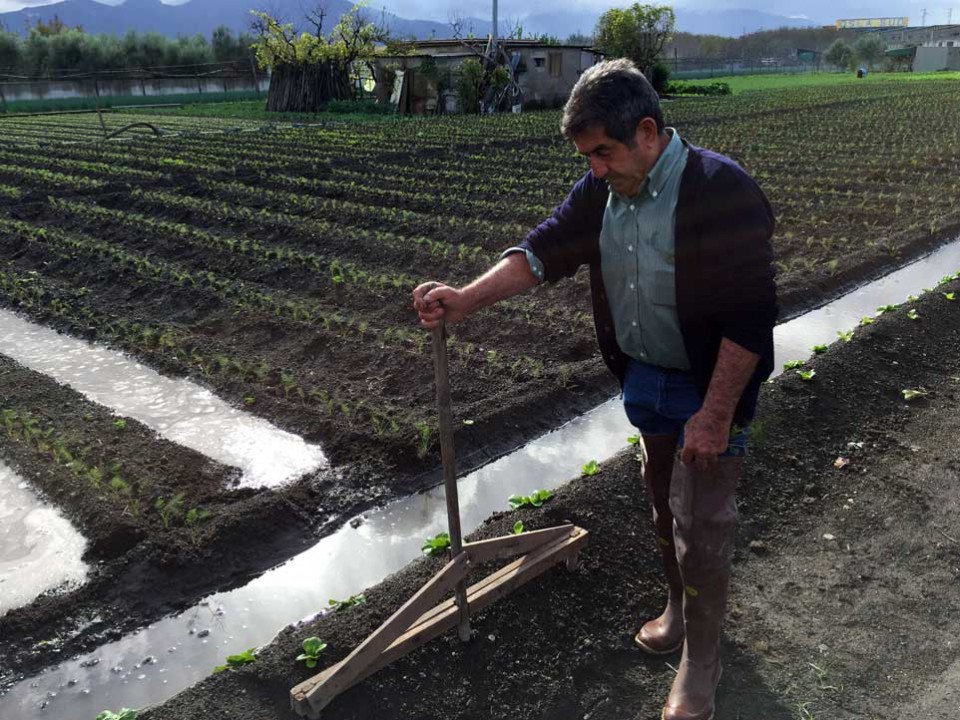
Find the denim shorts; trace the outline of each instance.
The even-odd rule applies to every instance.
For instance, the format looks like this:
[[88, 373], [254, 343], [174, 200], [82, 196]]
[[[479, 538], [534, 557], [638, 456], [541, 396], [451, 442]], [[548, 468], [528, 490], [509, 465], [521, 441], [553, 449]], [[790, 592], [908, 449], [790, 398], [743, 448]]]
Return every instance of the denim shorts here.
[[[627, 368], [623, 386], [623, 397], [626, 414], [631, 423], [644, 435], [679, 435], [678, 447], [684, 447], [684, 424], [702, 407], [702, 401], [692, 373], [688, 371], [672, 370], [630, 359]], [[749, 427], [734, 426], [731, 430], [729, 444], [723, 456], [746, 456]]]

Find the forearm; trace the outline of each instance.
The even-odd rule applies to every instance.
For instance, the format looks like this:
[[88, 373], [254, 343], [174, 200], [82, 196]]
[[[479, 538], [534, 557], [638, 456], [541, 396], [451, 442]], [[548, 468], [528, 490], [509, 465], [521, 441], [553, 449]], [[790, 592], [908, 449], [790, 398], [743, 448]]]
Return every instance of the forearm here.
[[472, 312], [523, 292], [537, 285], [539, 281], [532, 273], [526, 257], [521, 253], [513, 253], [504, 258], [487, 272], [462, 289], [468, 306], [468, 314]]
[[724, 337], [721, 343], [716, 364], [703, 406], [704, 411], [728, 424], [732, 422], [736, 407], [759, 362], [760, 356]]

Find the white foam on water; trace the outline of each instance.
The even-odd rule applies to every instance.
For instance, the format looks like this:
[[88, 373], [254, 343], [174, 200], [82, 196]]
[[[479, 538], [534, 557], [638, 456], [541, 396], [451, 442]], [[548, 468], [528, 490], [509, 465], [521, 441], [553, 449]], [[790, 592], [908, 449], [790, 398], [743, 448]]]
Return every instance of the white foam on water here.
[[29, 322], [13, 312], [0, 310], [0, 346], [5, 354], [31, 369], [48, 375], [120, 415], [136, 419], [167, 439], [185, 446], [225, 464], [238, 467], [243, 471], [241, 486], [275, 486], [326, 465], [327, 461], [321, 448], [225, 402], [208, 390], [187, 380], [167, 378], [119, 352], [62, 334]]
[[88, 571], [87, 565], [81, 559], [87, 544], [82, 535], [57, 511], [45, 505], [8, 466], [0, 462], [0, 615], [10, 610], [27, 604], [41, 593], [68, 583], [77, 584], [84, 582]]

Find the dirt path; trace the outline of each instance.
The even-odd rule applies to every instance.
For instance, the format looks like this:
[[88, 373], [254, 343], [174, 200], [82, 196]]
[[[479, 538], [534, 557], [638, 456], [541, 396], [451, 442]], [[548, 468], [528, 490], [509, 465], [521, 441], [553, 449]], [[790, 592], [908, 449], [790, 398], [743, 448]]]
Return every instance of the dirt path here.
[[[790, 373], [764, 388], [759, 436], [740, 491], [741, 523], [723, 654], [726, 668], [716, 719], [957, 718], [960, 662], [955, 629], [960, 618], [960, 495], [957, 491], [960, 375], [960, 302], [949, 302], [939, 290], [957, 290], [956, 282], [913, 302], [920, 319], [909, 320], [905, 308], [858, 331], [853, 342], [836, 344], [812, 363], [817, 375], [809, 383]], [[323, 714], [325, 719], [542, 719], [654, 720], [671, 682], [674, 658], [652, 659], [633, 648], [630, 635], [644, 618], [659, 610], [664, 593], [636, 457], [628, 450], [604, 466], [600, 475], [571, 482], [544, 509], [520, 514], [530, 530], [570, 519], [591, 531], [591, 543], [575, 573], [557, 569], [475, 618], [473, 641], [465, 647], [450, 633], [345, 694]], [[212, 677], [141, 717], [150, 720], [170, 720], [188, 717], [288, 718], [287, 689], [311, 673], [294, 661], [301, 639], [316, 634], [329, 643], [324, 665], [341, 658], [438, 568], [439, 560], [417, 562], [369, 591], [367, 604], [281, 633], [250, 667]], [[514, 512], [494, 516], [477, 534], [488, 537], [505, 532], [518, 517]], [[930, 393], [924, 398], [905, 403], [900, 390], [922, 388]], [[839, 456], [851, 461], [840, 470], [834, 464]]]

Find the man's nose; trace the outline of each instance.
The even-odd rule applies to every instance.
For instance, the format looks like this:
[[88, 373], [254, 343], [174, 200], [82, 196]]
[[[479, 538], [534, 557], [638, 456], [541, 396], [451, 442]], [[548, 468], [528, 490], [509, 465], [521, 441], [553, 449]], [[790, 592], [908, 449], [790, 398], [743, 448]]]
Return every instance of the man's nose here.
[[608, 171], [608, 167], [602, 161], [595, 159], [591, 159], [591, 169], [594, 176], [598, 179], [603, 179]]

